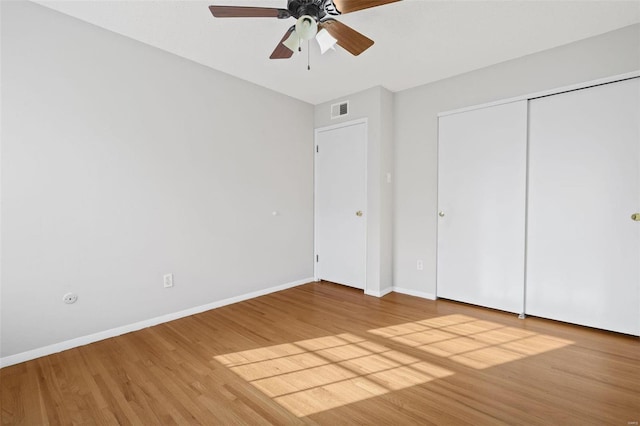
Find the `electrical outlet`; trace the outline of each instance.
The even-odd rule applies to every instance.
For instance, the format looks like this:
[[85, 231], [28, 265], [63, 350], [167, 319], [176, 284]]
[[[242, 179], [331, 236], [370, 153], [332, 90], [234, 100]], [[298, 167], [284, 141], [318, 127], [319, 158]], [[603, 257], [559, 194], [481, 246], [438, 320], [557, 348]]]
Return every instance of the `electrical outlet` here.
[[63, 297], [63, 299], [64, 303], [68, 304], [72, 304], [76, 302], [78, 298], [78, 295], [70, 292], [71, 293], [66, 293]]
[[417, 270], [422, 270], [424, 269], [423, 262], [422, 260], [417, 260]]
[[163, 278], [164, 288], [168, 288], [173, 287], [174, 283], [173, 282], [173, 274], [169, 273], [171, 274], [165, 274]]

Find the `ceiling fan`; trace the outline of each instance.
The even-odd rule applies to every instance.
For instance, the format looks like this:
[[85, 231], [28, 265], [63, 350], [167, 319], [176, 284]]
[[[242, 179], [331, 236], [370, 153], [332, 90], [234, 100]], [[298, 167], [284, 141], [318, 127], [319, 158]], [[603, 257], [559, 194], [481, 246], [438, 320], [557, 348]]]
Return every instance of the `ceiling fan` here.
[[300, 50], [301, 43], [316, 38], [323, 54], [337, 44], [355, 56], [359, 55], [373, 45], [374, 41], [331, 17], [396, 2], [401, 0], [287, 0], [287, 9], [262, 7], [222, 6], [213, 5], [208, 7], [215, 18], [233, 18], [262, 17], [284, 19], [292, 17], [297, 20], [295, 25], [289, 28], [271, 55], [270, 59], [283, 59], [290, 58], [296, 50]]

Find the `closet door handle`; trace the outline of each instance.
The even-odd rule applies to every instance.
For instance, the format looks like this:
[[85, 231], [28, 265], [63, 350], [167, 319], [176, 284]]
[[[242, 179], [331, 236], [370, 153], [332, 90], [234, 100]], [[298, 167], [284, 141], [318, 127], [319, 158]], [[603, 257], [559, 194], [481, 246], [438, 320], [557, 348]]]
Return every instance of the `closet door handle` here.
[[640, 213], [635, 213], [631, 215], [631, 219], [635, 221], [640, 221]]

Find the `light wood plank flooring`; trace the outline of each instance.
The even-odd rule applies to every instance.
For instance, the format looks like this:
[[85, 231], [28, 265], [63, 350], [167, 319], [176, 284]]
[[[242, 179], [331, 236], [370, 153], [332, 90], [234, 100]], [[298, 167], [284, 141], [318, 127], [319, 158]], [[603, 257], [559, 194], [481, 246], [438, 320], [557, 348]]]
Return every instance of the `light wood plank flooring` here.
[[379, 299], [363, 295], [361, 291], [324, 282], [305, 285], [2, 369], [0, 375], [2, 425], [108, 424], [162, 425], [185, 424], [227, 425], [244, 424], [310, 424], [569, 425], [637, 425], [640, 418], [640, 339], [536, 318], [519, 319], [514, 315], [447, 301], [430, 301], [393, 293]]

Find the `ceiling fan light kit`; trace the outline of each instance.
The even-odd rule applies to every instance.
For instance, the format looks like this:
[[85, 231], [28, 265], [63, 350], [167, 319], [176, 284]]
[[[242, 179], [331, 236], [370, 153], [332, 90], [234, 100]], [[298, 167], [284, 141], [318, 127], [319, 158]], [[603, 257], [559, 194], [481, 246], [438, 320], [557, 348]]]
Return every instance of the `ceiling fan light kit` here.
[[300, 50], [301, 46], [301, 39], [298, 35], [295, 29], [291, 31], [290, 36], [281, 44], [293, 52], [297, 51], [295, 50]]
[[297, 21], [295, 26], [295, 30], [297, 34], [301, 40], [309, 40], [313, 39], [316, 35], [318, 30], [318, 24], [314, 17], [307, 15], [302, 15]]
[[334, 50], [337, 43], [337, 39], [332, 36], [326, 29], [322, 29], [316, 34], [316, 39], [320, 47], [321, 53], [322, 54], [326, 53], [329, 49]]
[[337, 44], [355, 56], [359, 55], [374, 44], [373, 40], [331, 17], [396, 2], [402, 0], [288, 0], [286, 9], [258, 7], [224, 6], [212, 5], [208, 7], [215, 18], [233, 18], [262, 17], [282, 19], [293, 17], [297, 20], [295, 25], [287, 30], [284, 36], [271, 55], [270, 59], [286, 59], [291, 57], [296, 50], [300, 50], [302, 40], [310, 41], [314, 38], [318, 41], [322, 55], [332, 48]]

